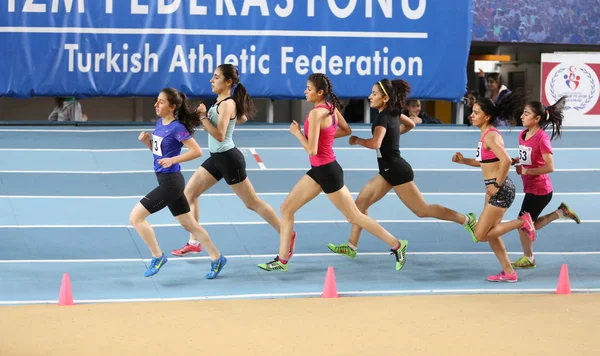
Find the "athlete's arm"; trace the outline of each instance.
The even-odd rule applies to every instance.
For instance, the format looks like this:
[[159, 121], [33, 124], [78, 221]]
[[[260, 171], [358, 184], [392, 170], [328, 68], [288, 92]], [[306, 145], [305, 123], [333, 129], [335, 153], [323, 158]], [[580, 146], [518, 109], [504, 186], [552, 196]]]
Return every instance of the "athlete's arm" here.
[[185, 140], [181, 141], [188, 149], [186, 153], [173, 157], [167, 157], [159, 159], [158, 162], [163, 168], [168, 168], [175, 164], [192, 160], [201, 156], [202, 155], [202, 151], [200, 147], [193, 137]]
[[218, 110], [218, 117], [217, 128], [208, 120], [202, 120], [205, 130], [214, 138], [219, 142], [221, 142], [225, 139], [226, 133], [227, 128], [230, 120], [235, 116], [235, 102], [232, 100], [227, 100], [220, 103]]
[[374, 130], [373, 137], [369, 139], [364, 139], [353, 136], [350, 139], [350, 144], [353, 145], [357, 144], [370, 149], [379, 149], [386, 132], [386, 128], [383, 126], [377, 126]]
[[237, 118], [236, 121], [236, 125], [240, 125], [245, 123], [246, 121], [247, 123], [248, 117], [247, 119], [246, 115], [242, 115], [242, 116]]
[[138, 140], [145, 144], [152, 152], [152, 145], [150, 135], [148, 132], [141, 132], [139, 136], [138, 135]]
[[172, 157], [173, 164], [185, 162], [195, 159], [203, 155], [202, 149], [194, 138], [189, 138], [189, 139], [181, 141], [188, 149], [188, 151], [184, 153], [174, 157]]
[[523, 167], [521, 169], [521, 175], [539, 175], [551, 173], [554, 171], [554, 167], [553, 154], [551, 153], [546, 153], [542, 155], [545, 163], [544, 166], [543, 166], [536, 168], [527, 169]]
[[318, 152], [318, 142], [320, 131], [320, 119], [317, 115], [317, 109], [312, 109], [307, 120], [309, 120], [309, 134], [308, 132], [309, 139], [307, 140], [305, 136], [301, 133], [300, 125], [294, 120], [290, 126], [290, 131], [300, 142], [303, 147], [310, 156], [315, 156]]
[[401, 113], [400, 118], [400, 124], [401, 122], [400, 131], [400, 135], [404, 134], [413, 129], [416, 125], [414, 121], [412, 120], [407, 116]]
[[464, 156], [459, 152], [457, 152], [453, 155], [452, 160], [453, 162], [470, 166], [475, 167], [480, 167], [480, 162], [474, 159], [470, 158], [464, 158]]
[[336, 129], [335, 138], [338, 138], [347, 136], [351, 134], [352, 130], [342, 115], [336, 107], [335, 112], [335, 114], [338, 121], [338, 125]]

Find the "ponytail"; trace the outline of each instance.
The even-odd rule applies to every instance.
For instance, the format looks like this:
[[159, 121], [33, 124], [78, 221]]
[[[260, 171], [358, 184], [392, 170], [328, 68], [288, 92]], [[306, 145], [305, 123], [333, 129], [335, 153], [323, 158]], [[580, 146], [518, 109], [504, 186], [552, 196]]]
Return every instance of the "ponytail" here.
[[511, 126], [516, 126], [516, 118], [520, 116], [527, 101], [527, 94], [524, 88], [517, 88], [505, 97], [498, 103], [496, 104], [489, 98], [482, 98], [476, 101], [477, 103], [486, 115], [490, 116], [489, 124], [496, 126], [498, 117], [504, 120]]
[[245, 115], [249, 119], [255, 115], [256, 111], [254, 104], [247, 92], [246, 88], [239, 81], [235, 86], [233, 93], [233, 99], [236, 104], [236, 114], [238, 118], [240, 118]]
[[566, 96], [562, 96], [557, 102], [550, 106], [546, 107], [539, 101], [532, 101], [527, 104], [535, 115], [540, 117], [539, 125], [544, 131], [548, 126], [552, 126], [552, 132], [551, 139], [560, 138], [561, 134], [561, 129], [564, 117], [563, 111], [566, 104]]
[[199, 127], [201, 125], [200, 114], [195, 110], [190, 107], [189, 102], [185, 93], [180, 93], [182, 100], [181, 106], [179, 108], [176, 112], [176, 117], [184, 126], [190, 134], [194, 134], [195, 127]]

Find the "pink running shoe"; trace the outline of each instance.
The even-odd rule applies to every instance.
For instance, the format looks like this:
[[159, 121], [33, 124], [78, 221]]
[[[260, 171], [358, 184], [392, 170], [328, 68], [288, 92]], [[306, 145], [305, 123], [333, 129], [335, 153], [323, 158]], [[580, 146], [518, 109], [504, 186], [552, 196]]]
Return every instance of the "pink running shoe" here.
[[516, 272], [516, 271], [511, 275], [512, 274], [507, 274], [504, 270], [499, 273], [488, 277], [487, 280], [491, 282], [508, 282], [513, 283], [518, 281], [518, 276]]
[[202, 252], [202, 248], [200, 244], [196, 247], [187, 243], [185, 246], [180, 249], [172, 250], [172, 255], [176, 256], [181, 257], [185, 256], [189, 254], [198, 254]]
[[523, 221], [524, 222], [520, 229], [522, 231], [528, 234], [529, 238], [533, 243], [536, 239], [536, 232], [535, 228], [534, 223], [529, 213], [526, 213], [520, 217]]
[[297, 236], [296, 232], [292, 232], [292, 234], [290, 248], [288, 256], [288, 260], [292, 257], [295, 249], [296, 236]]

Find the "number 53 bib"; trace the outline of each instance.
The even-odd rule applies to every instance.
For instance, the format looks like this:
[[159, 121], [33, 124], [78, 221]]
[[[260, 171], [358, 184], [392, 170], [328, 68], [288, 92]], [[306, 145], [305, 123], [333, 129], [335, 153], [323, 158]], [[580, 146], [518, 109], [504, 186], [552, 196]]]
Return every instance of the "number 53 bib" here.
[[521, 165], [532, 165], [532, 161], [531, 156], [532, 152], [532, 148], [527, 146], [521, 145], [519, 145], [519, 160]]

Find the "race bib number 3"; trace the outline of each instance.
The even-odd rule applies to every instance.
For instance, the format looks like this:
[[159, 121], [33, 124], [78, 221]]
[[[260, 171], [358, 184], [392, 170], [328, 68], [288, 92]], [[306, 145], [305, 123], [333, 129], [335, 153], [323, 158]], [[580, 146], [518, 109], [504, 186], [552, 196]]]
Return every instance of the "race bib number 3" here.
[[475, 160], [480, 162], [481, 160], [481, 154], [482, 142], [479, 142], [477, 148], [475, 158]]
[[532, 165], [531, 152], [532, 154], [532, 148], [523, 145], [519, 145], [519, 160], [521, 165]]
[[153, 154], [160, 156], [163, 156], [162, 149], [161, 144], [162, 146], [163, 137], [152, 135], [152, 150]]

